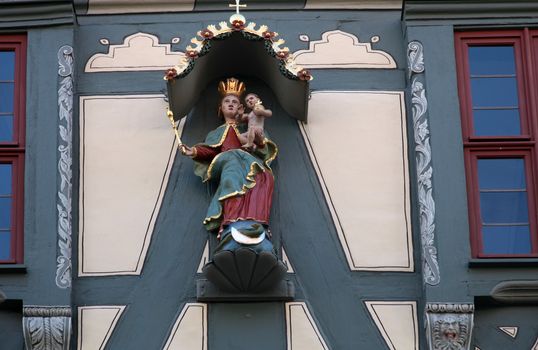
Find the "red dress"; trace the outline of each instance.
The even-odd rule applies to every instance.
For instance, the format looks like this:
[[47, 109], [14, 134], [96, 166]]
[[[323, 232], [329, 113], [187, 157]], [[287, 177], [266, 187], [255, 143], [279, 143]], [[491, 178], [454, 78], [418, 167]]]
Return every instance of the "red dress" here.
[[[268, 224], [272, 201], [272, 197], [274, 186], [274, 178], [270, 171], [259, 172], [255, 176], [255, 186], [243, 194], [228, 198], [222, 201], [223, 213], [219, 233], [224, 226], [233, 222], [243, 220], [253, 220], [264, 224]], [[194, 147], [196, 154], [193, 158], [197, 161], [204, 162], [211, 162], [219, 153], [234, 149], [241, 149], [241, 144], [238, 138], [236, 129], [231, 127], [220, 147], [211, 147], [200, 145]], [[265, 147], [261, 145], [257, 147]]]

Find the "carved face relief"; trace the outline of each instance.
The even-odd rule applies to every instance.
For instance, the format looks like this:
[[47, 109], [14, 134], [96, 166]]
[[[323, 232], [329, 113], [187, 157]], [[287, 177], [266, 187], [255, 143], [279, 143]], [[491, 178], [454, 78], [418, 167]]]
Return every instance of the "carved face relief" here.
[[238, 97], [234, 95], [227, 95], [222, 99], [220, 108], [225, 118], [234, 118], [235, 116], [238, 112], [238, 110], [241, 105], [240, 101]]
[[245, 99], [245, 102], [248, 108], [252, 109], [255, 107], [256, 103], [259, 99], [257, 95], [251, 93], [247, 95]]
[[434, 323], [433, 334], [433, 343], [435, 349], [444, 350], [464, 350], [467, 337], [467, 326], [455, 317], [448, 317], [442, 320], [438, 320]]

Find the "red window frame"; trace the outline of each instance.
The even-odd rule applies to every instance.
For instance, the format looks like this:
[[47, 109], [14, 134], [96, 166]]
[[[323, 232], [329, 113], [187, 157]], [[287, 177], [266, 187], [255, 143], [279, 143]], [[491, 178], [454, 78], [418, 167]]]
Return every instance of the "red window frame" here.
[[[469, 209], [470, 235], [472, 258], [513, 258], [538, 257], [538, 215], [537, 211], [538, 195], [536, 183], [538, 174], [538, 152], [536, 148], [536, 139], [538, 135], [538, 127], [537, 92], [538, 78], [533, 65], [538, 63], [538, 30], [530, 30], [526, 28], [521, 30], [508, 30], [461, 32], [455, 33], [455, 43], [461, 118], [467, 182], [467, 190]], [[529, 215], [529, 226], [531, 238], [531, 254], [487, 254], [483, 252], [482, 235], [482, 218], [480, 208], [477, 163], [478, 158], [524, 158], [526, 168], [527, 196]], [[472, 104], [471, 99], [471, 84], [468, 51], [469, 46], [488, 46], [490, 45], [513, 45], [515, 54], [516, 74], [518, 93], [519, 112], [521, 124], [521, 135], [481, 136], [474, 135]]]
[[25, 106], [26, 84], [26, 64], [27, 42], [26, 35], [22, 34], [16, 35], [0, 35], [0, 51], [15, 51], [15, 60], [14, 75], [15, 79], [14, 88], [13, 133], [13, 140], [9, 142], [0, 142], [0, 163], [8, 163], [12, 165], [12, 208], [11, 225], [12, 231], [10, 252], [11, 250], [11, 257], [7, 260], [0, 260], [0, 264], [19, 264], [23, 262], [24, 233], [24, 166], [25, 144]]

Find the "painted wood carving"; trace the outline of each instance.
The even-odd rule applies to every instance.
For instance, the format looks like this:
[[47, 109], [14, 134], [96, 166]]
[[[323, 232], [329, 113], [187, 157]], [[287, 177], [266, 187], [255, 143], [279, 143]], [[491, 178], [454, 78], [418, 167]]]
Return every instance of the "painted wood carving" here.
[[[245, 95], [247, 87], [243, 81], [230, 77], [218, 84], [219, 99], [218, 115], [225, 123], [209, 132], [203, 142], [190, 146], [182, 143], [177, 132], [176, 136], [181, 154], [193, 158], [194, 172], [205, 183], [213, 183], [216, 189], [211, 196], [203, 224], [208, 231], [217, 235], [217, 243], [202, 270], [210, 284], [206, 286], [206, 281], [198, 280], [198, 301], [208, 301], [206, 287], [214, 290], [241, 295], [249, 295], [259, 299], [259, 293], [269, 293], [273, 298], [290, 300], [294, 290], [287, 281], [283, 281], [288, 268], [277, 253], [280, 249], [273, 245], [269, 223], [275, 178], [270, 164], [277, 157], [278, 149], [264, 129], [265, 119], [272, 117], [272, 111], [264, 107], [261, 97], [250, 91]], [[177, 65], [167, 71], [164, 78], [168, 83], [170, 102], [168, 117], [175, 131], [178, 116], [177, 97], [184, 77], [190, 74], [190, 79], [208, 79], [203, 67], [211, 63], [211, 56], [219, 54], [210, 51], [217, 41], [227, 41], [247, 48], [264, 43], [261, 52], [268, 54], [271, 64], [278, 63], [277, 75], [285, 80], [294, 82], [299, 89], [308, 89], [307, 82], [312, 78], [309, 72], [295, 65], [288, 48], [280, 48], [285, 40], [275, 38], [279, 35], [263, 25], [257, 28], [255, 23], [247, 23], [238, 10], [230, 18], [231, 27], [225, 22], [219, 23], [219, 28], [212, 25], [197, 33], [198, 37], [191, 40], [192, 46], [187, 46], [185, 58]], [[221, 71], [221, 75], [252, 75], [234, 58], [235, 68]], [[271, 70], [274, 66], [268, 68], [261, 65], [261, 70]]]
[[256, 94], [248, 93], [244, 103], [251, 108], [250, 114], [244, 113], [244, 108], [240, 99], [245, 91], [245, 84], [234, 78], [229, 78], [219, 84], [220, 101], [219, 112], [225, 123], [207, 134], [205, 141], [191, 147], [181, 144], [181, 153], [194, 159], [194, 171], [204, 182], [213, 181], [218, 185], [209, 205], [203, 224], [208, 231], [217, 233], [219, 243], [213, 254], [213, 259], [204, 266], [203, 271], [207, 278], [220, 288], [232, 292], [259, 291], [269, 289], [282, 280], [288, 268], [277, 258], [272, 244], [268, 227], [274, 184], [274, 176], [270, 167], [271, 163], [277, 156], [278, 148], [263, 131], [263, 119], [271, 115], [271, 111], [264, 108]]

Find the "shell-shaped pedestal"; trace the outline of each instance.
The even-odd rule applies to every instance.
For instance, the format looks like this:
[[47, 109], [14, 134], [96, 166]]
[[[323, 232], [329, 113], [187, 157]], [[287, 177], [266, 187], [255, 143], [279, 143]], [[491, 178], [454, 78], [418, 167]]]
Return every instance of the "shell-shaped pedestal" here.
[[258, 253], [249, 248], [243, 247], [234, 251], [224, 250], [215, 253], [212, 260], [204, 266], [203, 272], [207, 279], [220, 289], [227, 292], [242, 293], [261, 292], [273, 288], [283, 280], [287, 270], [286, 266], [274, 253], [265, 251]]

